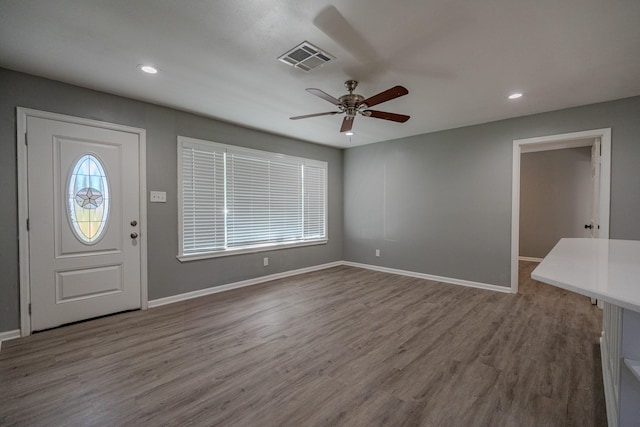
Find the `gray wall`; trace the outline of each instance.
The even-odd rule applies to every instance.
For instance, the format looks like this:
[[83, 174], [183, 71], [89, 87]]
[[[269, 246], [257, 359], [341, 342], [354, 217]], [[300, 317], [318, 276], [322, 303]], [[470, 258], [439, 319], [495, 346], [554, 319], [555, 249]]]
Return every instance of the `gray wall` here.
[[526, 153], [521, 155], [520, 192], [520, 234], [519, 255], [526, 257], [544, 258], [562, 237], [589, 237], [589, 232], [583, 227], [591, 221], [592, 182], [591, 177], [591, 147], [577, 147], [573, 148]]
[[[344, 156], [344, 256], [345, 260], [508, 287], [510, 283], [511, 197], [513, 140], [608, 127], [612, 127], [612, 171], [610, 238], [640, 240], [640, 224], [637, 220], [640, 210], [640, 96], [620, 100], [421, 135], [348, 149]], [[375, 258], [375, 248], [381, 249], [381, 257]]]
[[[19, 284], [17, 223], [16, 106], [42, 110], [143, 128], [147, 129], [147, 189], [166, 191], [168, 203], [162, 204], [148, 204], [148, 276], [149, 298], [154, 299], [275, 273], [342, 260], [342, 150], [264, 133], [179, 111], [7, 70], [0, 68], [0, 196], [3, 201], [0, 211], [0, 268], [2, 278], [0, 288], [0, 331], [19, 329]], [[180, 263], [176, 258], [178, 246], [176, 193], [177, 189], [177, 135], [181, 135], [252, 148], [327, 161], [329, 165], [329, 212], [328, 217], [329, 243], [322, 245]], [[262, 267], [262, 256], [269, 256], [269, 267]]]

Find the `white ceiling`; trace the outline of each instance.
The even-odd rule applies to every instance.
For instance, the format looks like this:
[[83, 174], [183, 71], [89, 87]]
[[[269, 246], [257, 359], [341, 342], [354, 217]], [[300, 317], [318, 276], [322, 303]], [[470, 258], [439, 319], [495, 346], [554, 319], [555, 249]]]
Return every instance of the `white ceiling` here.
[[[640, 94], [640, 0], [336, 0], [332, 2], [321, 0], [0, 0], [0, 66], [200, 114], [262, 130], [327, 145], [347, 147]], [[313, 86], [337, 97], [347, 92], [342, 83], [349, 78], [361, 82], [356, 92], [368, 97], [398, 84], [407, 87], [409, 94], [374, 108], [413, 116], [404, 124], [357, 116], [351, 140], [338, 132], [343, 116], [328, 116], [292, 121], [287, 117], [334, 110], [333, 105], [304, 91]], [[275, 59], [305, 39], [332, 54], [336, 60], [306, 74]], [[136, 66], [149, 63], [158, 67], [161, 72], [153, 76], [142, 74]], [[520, 100], [508, 101], [507, 95], [517, 90], [525, 94]]]

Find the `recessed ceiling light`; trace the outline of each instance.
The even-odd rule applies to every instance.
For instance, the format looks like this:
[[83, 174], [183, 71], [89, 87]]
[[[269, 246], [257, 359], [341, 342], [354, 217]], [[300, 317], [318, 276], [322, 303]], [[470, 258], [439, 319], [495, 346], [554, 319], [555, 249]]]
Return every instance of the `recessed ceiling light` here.
[[149, 65], [139, 65], [139, 67], [141, 70], [142, 71], [149, 74], [155, 74], [159, 71], [154, 67]]
[[350, 131], [347, 131], [345, 134], [345, 135], [350, 136], [354, 135], [354, 132]]
[[514, 93], [510, 95], [507, 97], [510, 99], [517, 99], [523, 96], [523, 94], [521, 93]]

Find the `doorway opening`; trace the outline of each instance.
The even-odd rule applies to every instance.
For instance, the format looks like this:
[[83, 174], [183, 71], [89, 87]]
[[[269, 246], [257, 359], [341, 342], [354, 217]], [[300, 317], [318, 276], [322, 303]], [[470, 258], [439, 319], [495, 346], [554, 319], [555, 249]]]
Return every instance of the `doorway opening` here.
[[609, 238], [610, 181], [611, 147], [611, 128], [600, 129], [525, 139], [514, 140], [513, 145], [512, 200], [512, 228], [511, 257], [511, 293], [518, 293], [518, 270], [520, 239], [520, 205], [521, 157], [523, 153], [591, 146], [592, 150], [592, 162], [594, 166], [594, 186], [592, 194], [592, 223], [593, 237], [604, 238]]

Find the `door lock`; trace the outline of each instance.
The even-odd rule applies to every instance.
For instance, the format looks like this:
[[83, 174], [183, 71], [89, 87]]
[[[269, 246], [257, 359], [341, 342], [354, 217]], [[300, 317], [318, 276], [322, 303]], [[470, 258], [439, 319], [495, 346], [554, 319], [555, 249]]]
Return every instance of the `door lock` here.
[[588, 224], [584, 226], [585, 229], [589, 229], [589, 230], [593, 229], [593, 224]]
[[130, 235], [130, 236], [132, 239], [136, 239], [138, 237], [138, 233], [134, 232], [133, 231]]
[[130, 223], [131, 226], [135, 226], [137, 225], [137, 221], [136, 220], [132, 220]]

